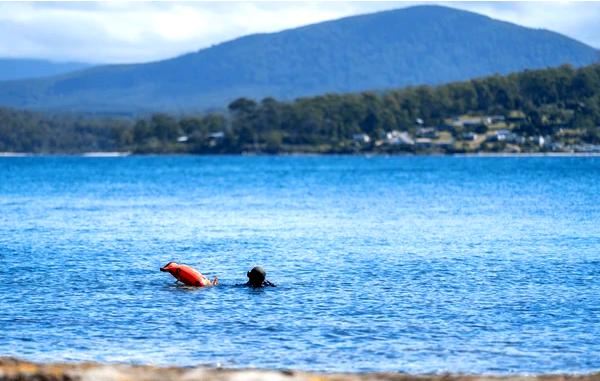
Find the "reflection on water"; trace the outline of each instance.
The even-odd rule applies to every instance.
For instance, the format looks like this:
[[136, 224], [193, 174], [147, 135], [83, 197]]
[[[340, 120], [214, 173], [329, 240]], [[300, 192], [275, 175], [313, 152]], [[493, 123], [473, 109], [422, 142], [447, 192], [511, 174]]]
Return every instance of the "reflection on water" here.
[[[354, 371], [383, 370], [414, 372], [582, 372], [600, 369], [600, 212], [600, 158], [304, 157], [131, 157], [123, 158], [31, 157], [0, 159], [0, 354], [35, 360], [83, 360], [190, 365], [207, 364], [234, 367], [256, 367]], [[170, 260], [192, 265], [208, 277], [219, 276], [221, 286], [201, 290], [176, 285], [172, 277], [157, 270]], [[246, 271], [256, 264], [262, 264], [278, 287], [258, 290], [234, 286], [244, 282]]]

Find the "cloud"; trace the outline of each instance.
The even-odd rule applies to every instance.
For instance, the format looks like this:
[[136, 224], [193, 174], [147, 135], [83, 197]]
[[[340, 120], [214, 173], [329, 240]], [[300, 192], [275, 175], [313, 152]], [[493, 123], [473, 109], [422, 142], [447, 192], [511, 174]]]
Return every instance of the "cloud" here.
[[354, 3], [194, 3], [187, 2], [177, 3], [108, 2], [103, 3], [0, 3], [0, 56], [15, 57], [37, 57], [58, 60], [70, 60], [100, 62], [124, 62], [147, 61], [169, 57], [191, 51], [247, 34], [259, 32], [270, 32], [359, 13], [363, 7]]
[[487, 15], [493, 18], [511, 22], [528, 27], [548, 29], [572, 37], [600, 49], [600, 28], [598, 28], [598, 20], [600, 20], [600, 2], [580, 2], [558, 1], [556, 2], [465, 2], [447, 3], [447, 5]]
[[[149, 2], [57, 2], [0, 2], [0, 56], [42, 58], [62, 61], [111, 62], [141, 62], [166, 58], [192, 51], [247, 34], [262, 32], [271, 32], [351, 15], [409, 6], [417, 3], [397, 2]], [[561, 32], [595, 46], [600, 46], [600, 28], [595, 27], [600, 16], [600, 3], [533, 3], [457, 2], [444, 4], [485, 14], [492, 17], [532, 27], [541, 27]]]

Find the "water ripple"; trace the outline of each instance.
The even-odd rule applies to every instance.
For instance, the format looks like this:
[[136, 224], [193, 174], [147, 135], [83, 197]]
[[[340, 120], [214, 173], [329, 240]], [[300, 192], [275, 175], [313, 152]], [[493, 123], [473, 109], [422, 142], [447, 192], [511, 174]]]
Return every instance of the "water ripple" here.
[[[291, 368], [331, 371], [373, 371], [495, 373], [587, 372], [600, 369], [600, 229], [600, 158], [543, 158], [261, 157], [134, 157], [120, 158], [28, 157], [0, 159], [0, 354], [36, 360], [93, 361], [241, 367]], [[172, 260], [189, 263], [210, 277], [218, 274], [222, 285], [209, 289], [184, 288], [157, 268]], [[278, 287], [259, 290], [238, 287], [253, 264], [263, 264]]]

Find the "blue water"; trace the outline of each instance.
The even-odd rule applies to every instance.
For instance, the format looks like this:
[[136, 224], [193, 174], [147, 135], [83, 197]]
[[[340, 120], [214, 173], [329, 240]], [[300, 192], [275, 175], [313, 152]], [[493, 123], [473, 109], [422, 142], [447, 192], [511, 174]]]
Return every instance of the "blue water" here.
[[[33, 157], [0, 159], [0, 354], [40, 361], [57, 360], [305, 369], [325, 371], [371, 371], [501, 373], [590, 372], [600, 367], [600, 158], [350, 157], [131, 157], [123, 158]], [[219, 275], [222, 285], [208, 289], [192, 289], [176, 285], [169, 274], [158, 272], [159, 267], [173, 260], [192, 265], [208, 276]], [[244, 282], [247, 269], [261, 263], [278, 287], [255, 291], [234, 285]]]

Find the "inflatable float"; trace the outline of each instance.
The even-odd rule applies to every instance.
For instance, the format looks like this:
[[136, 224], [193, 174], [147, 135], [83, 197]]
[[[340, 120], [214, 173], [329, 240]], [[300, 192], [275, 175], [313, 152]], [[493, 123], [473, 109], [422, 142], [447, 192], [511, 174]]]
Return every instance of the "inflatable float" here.
[[176, 262], [169, 262], [164, 266], [160, 268], [160, 272], [168, 272], [179, 281], [185, 284], [190, 286], [201, 287], [213, 286], [218, 284], [218, 279], [216, 276], [212, 282], [198, 271], [187, 265], [175, 263]]

